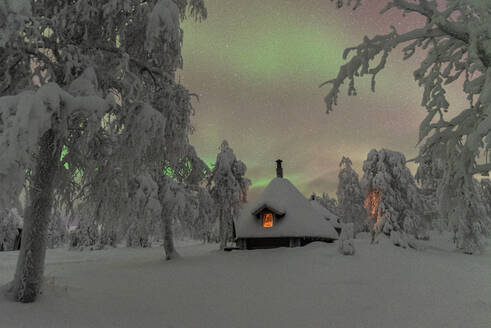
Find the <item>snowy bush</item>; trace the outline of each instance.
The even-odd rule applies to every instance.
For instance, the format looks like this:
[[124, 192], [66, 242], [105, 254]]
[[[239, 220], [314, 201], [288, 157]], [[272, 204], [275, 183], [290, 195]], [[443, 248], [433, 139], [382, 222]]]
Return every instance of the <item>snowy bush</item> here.
[[354, 238], [354, 224], [352, 223], [343, 223], [341, 233], [339, 237], [338, 244], [338, 250], [341, 254], [346, 255], [354, 255], [355, 251], [355, 249], [354, 244], [352, 239]]
[[92, 250], [97, 249], [96, 245], [98, 244], [99, 236], [98, 227], [96, 222], [92, 219], [88, 217], [83, 217], [85, 218], [80, 218], [80, 221], [77, 227], [69, 233], [69, 247], [75, 249], [83, 250], [84, 249], [88, 249]]
[[13, 208], [8, 210], [0, 210], [0, 251], [10, 251], [15, 250], [18, 245], [15, 244], [20, 240], [20, 229], [22, 229], [23, 221], [22, 217], [18, 213], [17, 209]]
[[154, 232], [148, 230], [146, 224], [140, 224], [135, 221], [129, 228], [127, 234], [126, 245], [129, 247], [144, 248], [151, 247], [151, 232]]
[[103, 249], [107, 246], [115, 247], [118, 240], [118, 235], [122, 232], [122, 228], [119, 226], [120, 220], [115, 219], [111, 220], [105, 220], [100, 218], [101, 205], [94, 207], [92, 203], [88, 202], [85, 202], [78, 205], [72, 212], [72, 216], [68, 223], [72, 226], [67, 234], [67, 241], [71, 249], [75, 249], [84, 250], [84, 249], [95, 250]]

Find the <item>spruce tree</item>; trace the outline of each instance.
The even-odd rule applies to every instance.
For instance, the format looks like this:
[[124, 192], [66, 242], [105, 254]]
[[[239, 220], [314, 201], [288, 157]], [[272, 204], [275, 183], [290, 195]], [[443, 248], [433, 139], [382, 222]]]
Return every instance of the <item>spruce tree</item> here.
[[363, 170], [364, 174], [360, 183], [365, 199], [364, 205], [369, 214], [369, 226], [373, 235], [374, 236], [382, 233], [390, 237], [394, 244], [405, 247], [410, 240], [409, 236], [416, 236], [421, 223], [423, 203], [420, 192], [411, 173], [407, 167], [405, 157], [402, 153], [384, 149], [378, 150], [372, 149], [363, 164]]
[[364, 202], [364, 198], [361, 189], [358, 175], [352, 167], [352, 161], [347, 157], [343, 157], [340, 163], [340, 171], [338, 175], [338, 188], [337, 192], [338, 204], [338, 208], [341, 216], [344, 223], [352, 223], [355, 236], [357, 232], [366, 231], [367, 221], [367, 216], [366, 211], [363, 206]]
[[217, 156], [216, 162], [210, 177], [209, 182], [210, 193], [215, 203], [219, 221], [219, 228], [220, 248], [223, 249], [227, 246], [227, 243], [233, 240], [233, 218], [238, 215], [242, 203], [246, 201], [248, 188], [250, 184], [250, 180], [244, 177], [247, 169], [245, 164], [237, 159], [233, 151], [229, 146], [225, 139], [219, 148], [220, 152]]

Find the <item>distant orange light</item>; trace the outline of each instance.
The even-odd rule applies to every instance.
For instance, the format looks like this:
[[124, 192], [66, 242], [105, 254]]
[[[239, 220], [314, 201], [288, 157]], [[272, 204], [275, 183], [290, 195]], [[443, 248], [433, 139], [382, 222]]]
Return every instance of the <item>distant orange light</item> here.
[[380, 190], [376, 189], [372, 189], [374, 190], [370, 191], [365, 200], [364, 205], [370, 215], [376, 219], [377, 223], [379, 223], [381, 219], [381, 212], [379, 206], [381, 198], [381, 194]]
[[273, 227], [273, 214], [271, 213], [264, 213], [263, 216], [263, 227], [268, 228]]

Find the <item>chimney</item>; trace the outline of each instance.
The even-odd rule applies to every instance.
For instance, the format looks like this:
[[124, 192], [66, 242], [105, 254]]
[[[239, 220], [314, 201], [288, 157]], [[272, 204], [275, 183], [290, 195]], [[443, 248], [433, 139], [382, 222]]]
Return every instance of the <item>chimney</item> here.
[[277, 177], [279, 178], [283, 178], [283, 174], [282, 161], [283, 160], [280, 159], [276, 160], [277, 165], [276, 169]]

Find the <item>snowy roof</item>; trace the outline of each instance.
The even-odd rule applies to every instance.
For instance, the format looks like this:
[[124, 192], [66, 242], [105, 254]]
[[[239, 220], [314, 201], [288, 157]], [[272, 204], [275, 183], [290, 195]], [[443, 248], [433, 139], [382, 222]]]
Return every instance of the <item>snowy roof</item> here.
[[339, 217], [320, 204], [317, 200], [310, 200], [310, 203], [315, 210], [321, 214], [323, 218], [329, 221], [330, 221], [334, 228], [341, 228], [341, 225], [339, 221]]
[[[274, 178], [269, 184], [257, 201], [243, 207], [238, 218], [234, 218], [237, 238], [256, 238], [279, 237], [315, 237], [322, 238], [337, 239], [338, 235], [330, 222], [326, 220], [322, 214], [315, 210], [309, 202], [287, 178]], [[265, 228], [262, 226], [262, 222], [258, 215], [262, 209], [269, 209], [277, 213], [284, 213], [284, 215], [276, 216], [273, 227]]]

